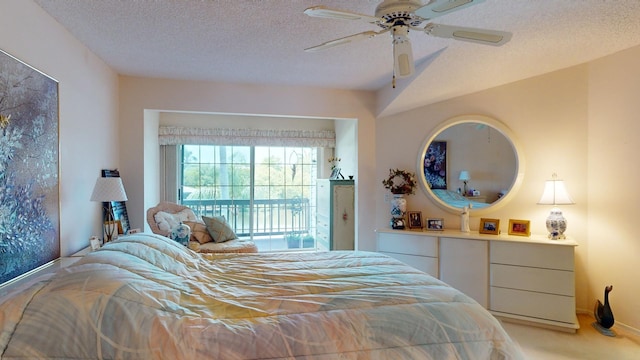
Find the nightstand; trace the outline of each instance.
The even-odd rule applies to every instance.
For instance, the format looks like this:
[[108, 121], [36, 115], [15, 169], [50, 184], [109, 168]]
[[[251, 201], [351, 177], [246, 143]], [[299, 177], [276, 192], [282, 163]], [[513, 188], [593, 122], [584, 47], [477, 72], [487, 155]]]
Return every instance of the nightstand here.
[[479, 196], [465, 196], [465, 198], [478, 202], [481, 202], [486, 203], [487, 199], [487, 196], [481, 195]]

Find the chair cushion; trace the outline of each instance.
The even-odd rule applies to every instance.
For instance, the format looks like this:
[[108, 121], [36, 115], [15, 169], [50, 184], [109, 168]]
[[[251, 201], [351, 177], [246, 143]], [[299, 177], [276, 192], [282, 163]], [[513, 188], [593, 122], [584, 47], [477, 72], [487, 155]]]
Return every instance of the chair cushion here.
[[186, 208], [176, 213], [170, 213], [162, 211], [157, 212], [154, 216], [154, 219], [157, 225], [160, 230], [167, 233], [176, 227], [182, 222], [187, 221], [197, 221], [197, 218], [194, 213], [191, 209]]
[[232, 229], [228, 225], [224, 217], [212, 217], [202, 216], [202, 220], [205, 222], [206, 227], [214, 242], [219, 243], [224, 242], [229, 240], [233, 240], [238, 238]]
[[209, 233], [205, 224], [198, 222], [187, 221], [183, 223], [187, 225], [191, 228], [191, 241], [196, 241], [200, 244], [204, 244], [213, 241], [213, 239]]

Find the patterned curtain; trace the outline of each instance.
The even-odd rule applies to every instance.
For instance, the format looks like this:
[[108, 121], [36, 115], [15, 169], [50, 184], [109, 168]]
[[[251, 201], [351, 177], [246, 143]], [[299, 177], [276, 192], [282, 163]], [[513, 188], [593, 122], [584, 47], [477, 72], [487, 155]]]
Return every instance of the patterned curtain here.
[[159, 128], [159, 145], [181, 145], [185, 144], [194, 145], [209, 145], [264, 146], [297, 146], [314, 147], [335, 148], [336, 138], [335, 132], [331, 130], [305, 130], [241, 129], [207, 128], [191, 128], [171, 126], [164, 126]]

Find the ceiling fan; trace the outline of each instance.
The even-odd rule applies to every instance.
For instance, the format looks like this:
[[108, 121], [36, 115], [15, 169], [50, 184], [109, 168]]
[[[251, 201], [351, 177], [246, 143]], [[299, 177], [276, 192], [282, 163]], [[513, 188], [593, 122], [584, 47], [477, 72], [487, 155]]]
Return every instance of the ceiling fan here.
[[[422, 32], [432, 36], [496, 46], [500, 46], [508, 42], [511, 37], [511, 33], [501, 31], [436, 24], [427, 21], [442, 16], [485, 1], [486, 0], [431, 0], [424, 4], [419, 0], [385, 0], [376, 7], [375, 16], [366, 15], [340, 10], [330, 9], [324, 6], [316, 6], [308, 8], [303, 12], [308, 16], [321, 18], [364, 21], [382, 28], [380, 31], [368, 31], [329, 41], [322, 44], [305, 49], [305, 51], [313, 52], [352, 42], [371, 38], [389, 32], [392, 36], [394, 64], [393, 79], [394, 88], [396, 77], [407, 77], [412, 75], [415, 70], [411, 45], [408, 35], [410, 30]], [[423, 26], [423, 22], [429, 22]]]

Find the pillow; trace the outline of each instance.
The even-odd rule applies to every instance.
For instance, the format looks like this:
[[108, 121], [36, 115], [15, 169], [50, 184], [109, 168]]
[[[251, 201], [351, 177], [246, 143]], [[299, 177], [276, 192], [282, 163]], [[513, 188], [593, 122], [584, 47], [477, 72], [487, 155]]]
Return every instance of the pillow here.
[[207, 229], [205, 224], [198, 222], [187, 221], [183, 222], [190, 227], [191, 231], [191, 236], [190, 241], [196, 241], [201, 244], [206, 244], [204, 243], [212, 242], [213, 240]]
[[232, 229], [228, 226], [224, 217], [211, 217], [201, 216], [204, 222], [209, 233], [213, 239], [214, 242], [218, 243], [238, 238]]
[[180, 211], [180, 212], [173, 214], [161, 211], [157, 212], [154, 216], [154, 219], [159, 229], [164, 232], [169, 232], [176, 227], [182, 222], [187, 221], [198, 221], [193, 211], [187, 208]]
[[170, 238], [175, 241], [185, 246], [187, 246], [188, 243], [190, 239], [191, 233], [191, 228], [187, 225], [181, 222], [178, 226], [172, 229], [170, 234], [169, 235]]

